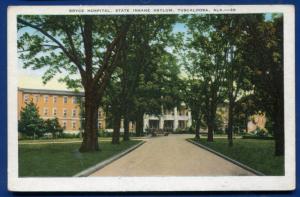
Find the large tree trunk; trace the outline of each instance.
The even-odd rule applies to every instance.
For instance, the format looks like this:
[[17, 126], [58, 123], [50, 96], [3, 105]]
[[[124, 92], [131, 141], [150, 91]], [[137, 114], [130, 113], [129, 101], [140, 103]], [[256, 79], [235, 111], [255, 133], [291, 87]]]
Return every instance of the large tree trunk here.
[[144, 113], [140, 113], [137, 115], [136, 122], [136, 136], [142, 136], [143, 132], [144, 121], [143, 119]]
[[84, 128], [83, 141], [79, 150], [80, 152], [97, 151], [99, 150], [98, 139], [97, 133], [98, 113], [99, 102], [96, 98], [95, 100], [93, 95], [88, 92], [86, 92], [85, 101], [85, 121]]
[[196, 121], [195, 136], [195, 140], [200, 140], [200, 131], [201, 119], [199, 118], [197, 118]]
[[245, 117], [245, 130], [247, 134], [248, 132], [248, 114], [246, 112]]
[[208, 134], [207, 141], [209, 142], [213, 142], [213, 135], [214, 127], [212, 122], [210, 121], [208, 124]]
[[120, 113], [116, 113], [114, 114], [113, 123], [113, 129], [112, 144], [119, 144], [120, 142], [120, 131], [121, 121], [121, 117]]
[[231, 97], [229, 100], [228, 118], [228, 126], [227, 131], [228, 133], [227, 132], [228, 138], [228, 144], [231, 148], [233, 145], [233, 100]]
[[210, 114], [208, 118], [207, 124], [208, 128], [208, 134], [207, 141], [209, 142], [213, 142], [214, 129], [215, 121], [215, 115], [216, 111], [212, 109]]
[[283, 156], [284, 154], [284, 107], [283, 100], [281, 96], [279, 96], [279, 97], [276, 101], [273, 114], [274, 126], [275, 147], [275, 155], [278, 156]]
[[123, 140], [125, 141], [129, 141], [129, 121], [128, 116], [126, 113], [124, 116], [124, 133]]

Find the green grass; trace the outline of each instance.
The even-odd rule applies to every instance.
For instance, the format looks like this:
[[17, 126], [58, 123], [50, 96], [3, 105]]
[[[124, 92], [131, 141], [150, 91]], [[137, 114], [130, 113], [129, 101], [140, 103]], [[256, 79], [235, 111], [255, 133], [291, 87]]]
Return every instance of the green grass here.
[[266, 140], [244, 139], [234, 139], [233, 143], [233, 147], [229, 147], [227, 139], [214, 139], [214, 142], [207, 142], [206, 139], [201, 139], [200, 143], [233, 159], [267, 175], [272, 175], [277, 176], [284, 175], [284, 156], [274, 156], [274, 152], [275, 142], [272, 140]]
[[133, 140], [132, 141], [122, 142], [118, 145], [112, 145], [110, 141], [100, 143], [101, 151], [94, 152], [90, 153], [82, 153], [78, 152], [78, 147], [79, 149], [81, 143], [40, 144], [19, 144], [19, 177], [61, 177], [72, 176], [90, 167], [115, 155], [140, 142], [141, 141]]
[[[56, 142], [67, 142], [78, 141], [82, 141], [82, 138], [58, 138], [54, 139], [35, 139], [37, 140], [28, 139], [24, 140], [26, 139], [19, 140], [19, 142], [20, 144], [25, 143], [46, 143], [51, 142], [49, 143]], [[111, 137], [98, 137], [98, 140], [102, 141], [103, 140], [111, 140]]]

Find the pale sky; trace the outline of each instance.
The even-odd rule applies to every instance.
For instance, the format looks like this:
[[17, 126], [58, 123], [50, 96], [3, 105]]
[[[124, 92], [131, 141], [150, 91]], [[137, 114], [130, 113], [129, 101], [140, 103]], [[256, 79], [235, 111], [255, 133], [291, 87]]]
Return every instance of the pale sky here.
[[68, 90], [65, 84], [64, 83], [60, 83], [58, 82], [58, 78], [56, 77], [49, 81], [46, 85], [42, 83], [42, 81], [41, 76], [35, 75], [31, 75], [23, 74], [18, 76], [18, 87], [23, 88], [43, 89], [56, 90]]

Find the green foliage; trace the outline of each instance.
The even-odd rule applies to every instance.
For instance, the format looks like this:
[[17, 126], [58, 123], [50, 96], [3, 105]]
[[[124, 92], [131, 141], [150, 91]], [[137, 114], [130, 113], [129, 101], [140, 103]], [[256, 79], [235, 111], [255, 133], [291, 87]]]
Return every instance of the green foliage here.
[[49, 119], [45, 120], [44, 125], [45, 129], [45, 133], [51, 133], [53, 138], [56, 138], [57, 136], [61, 136], [63, 132], [63, 128], [60, 125], [58, 121], [58, 118], [53, 118], [55, 119]]
[[44, 135], [51, 133], [51, 134], [53, 138], [60, 137], [61, 137], [63, 133], [63, 129], [60, 125], [57, 118], [43, 120], [39, 115], [38, 110], [35, 104], [32, 101], [28, 103], [27, 102], [25, 107], [21, 109], [20, 115], [20, 119], [18, 122], [18, 131], [22, 134], [21, 139], [44, 138], [48, 139], [49, 137]]
[[24, 134], [29, 137], [35, 136], [40, 137], [45, 133], [44, 121], [43, 120], [40, 116], [38, 112], [38, 110], [35, 104], [31, 101], [32, 102], [27, 103], [25, 107], [23, 108], [22, 109], [20, 113], [20, 119], [18, 122], [18, 131], [22, 134]]
[[81, 137], [80, 133], [74, 134], [76, 133], [61, 133], [61, 135], [59, 135], [59, 138], [64, 138], [68, 139], [73, 138], [81, 138]]
[[195, 134], [195, 130], [191, 127], [187, 128], [183, 128], [185, 129], [179, 128], [178, 128], [172, 133], [177, 134]]

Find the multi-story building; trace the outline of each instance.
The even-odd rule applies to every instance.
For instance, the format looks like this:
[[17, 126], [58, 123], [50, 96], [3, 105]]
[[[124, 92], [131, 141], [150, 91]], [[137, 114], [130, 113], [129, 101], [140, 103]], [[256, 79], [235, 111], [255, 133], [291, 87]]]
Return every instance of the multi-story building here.
[[[79, 99], [84, 99], [84, 93], [82, 92], [65, 91], [59, 90], [30, 89], [24, 88], [18, 88], [18, 120], [20, 117], [20, 113], [23, 107], [25, 107], [27, 102], [32, 101], [37, 107], [41, 118], [46, 119], [58, 118], [60, 125], [64, 128], [64, 132], [78, 133], [81, 128], [80, 105]], [[100, 108], [98, 111], [98, 128], [105, 128], [105, 116], [103, 110]]]
[[144, 116], [144, 131], [147, 129], [161, 129], [174, 131], [177, 129], [184, 129], [190, 127], [192, 123], [191, 112], [186, 106], [183, 102], [180, 107], [176, 107], [172, 110], [164, 110], [162, 107], [162, 115], [159, 116], [147, 115]]
[[[78, 99], [84, 99], [84, 92], [77, 92], [61, 90], [32, 89], [26, 88], [18, 88], [18, 119], [20, 118], [20, 114], [21, 110], [25, 107], [27, 102], [33, 102], [37, 107], [41, 118], [46, 119], [58, 118], [60, 125], [64, 128], [64, 132], [78, 133], [81, 129], [80, 104]], [[160, 129], [171, 130], [175, 131], [177, 128], [184, 129], [191, 126], [192, 122], [190, 110], [183, 104], [178, 108], [176, 107], [172, 110], [162, 110], [162, 115], [158, 116], [146, 115], [144, 117], [144, 132], [147, 128], [154, 129]], [[98, 129], [104, 129], [109, 132], [113, 130], [106, 127], [106, 119], [104, 111], [100, 108], [98, 111]], [[134, 132], [135, 128], [135, 124], [130, 121], [129, 128], [130, 132]], [[121, 121], [121, 132], [123, 132], [123, 121]]]

